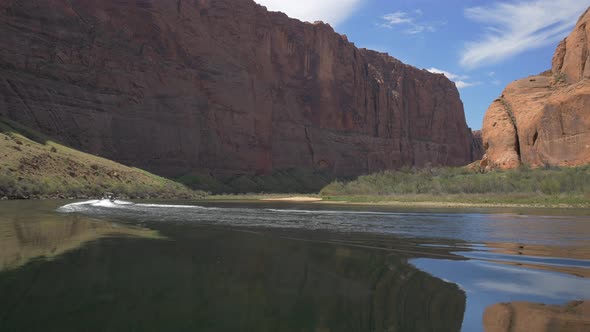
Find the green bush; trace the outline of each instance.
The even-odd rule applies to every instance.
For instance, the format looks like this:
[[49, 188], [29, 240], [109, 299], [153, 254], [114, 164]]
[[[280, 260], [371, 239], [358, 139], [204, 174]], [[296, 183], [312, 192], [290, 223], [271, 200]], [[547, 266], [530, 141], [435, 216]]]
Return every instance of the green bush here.
[[547, 195], [572, 194], [581, 194], [590, 193], [590, 165], [572, 168], [547, 168], [531, 169], [527, 167], [506, 171], [496, 171], [483, 174], [463, 168], [431, 168], [420, 170], [413, 170], [385, 171], [360, 177], [355, 180], [348, 182], [335, 181], [323, 188], [319, 194], [326, 196], [364, 195], [381, 196], [429, 194], [434, 195], [459, 194], [536, 194], [541, 193]]

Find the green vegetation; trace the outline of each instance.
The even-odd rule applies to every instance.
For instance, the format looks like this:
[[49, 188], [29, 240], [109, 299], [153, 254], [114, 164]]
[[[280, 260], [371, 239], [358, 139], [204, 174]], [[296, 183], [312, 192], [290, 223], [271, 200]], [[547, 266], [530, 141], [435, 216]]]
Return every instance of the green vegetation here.
[[[121, 197], [138, 198], [203, 198], [207, 192], [240, 194], [249, 193], [316, 193], [321, 189], [320, 195], [326, 201], [341, 201], [367, 203], [381, 203], [386, 202], [409, 203], [432, 202], [455, 204], [484, 204], [554, 206], [560, 205], [590, 207], [590, 167], [529, 169], [525, 167], [509, 171], [496, 171], [483, 174], [467, 168], [428, 168], [421, 170], [386, 171], [361, 177], [350, 182], [336, 181], [326, 173], [294, 169], [275, 172], [269, 175], [247, 175], [219, 178], [206, 174], [190, 174], [174, 181], [159, 177], [142, 170], [125, 166], [106, 159], [84, 153], [57, 143], [30, 129], [0, 117], [0, 198], [77, 198], [98, 197], [107, 192], [112, 192]], [[211, 199], [258, 199], [275, 197], [263, 194], [254, 196], [216, 196]]]
[[483, 174], [464, 168], [429, 168], [422, 170], [412, 170], [388, 171], [360, 177], [353, 181], [347, 182], [335, 181], [321, 190], [321, 196], [326, 200], [364, 202], [384, 202], [388, 201], [407, 202], [436, 202], [484, 204], [523, 204], [549, 206], [561, 204], [579, 206], [590, 206], [590, 165], [576, 168], [557, 168], [531, 169], [524, 167], [516, 170], [502, 171], [495, 171]]
[[565, 74], [566, 73], [560, 72], [554, 75], [555, 82], [556, 81], [558, 83], [567, 83], [567, 78]]
[[230, 193], [234, 194], [257, 193], [316, 193], [333, 180], [335, 179], [328, 174], [318, 171], [313, 171], [297, 169], [288, 169], [290, 170], [276, 171], [269, 175], [245, 175], [228, 177], [224, 178], [216, 177], [206, 174], [196, 174], [186, 175], [176, 180], [186, 185], [191, 188], [195, 189], [202, 190], [216, 194], [223, 194]]
[[121, 197], [140, 198], [196, 198], [204, 196], [204, 192], [193, 191], [181, 184], [159, 177], [139, 169], [128, 167], [106, 159], [84, 153], [54, 142], [41, 134], [7, 119], [0, 117], [0, 198], [41, 198], [45, 197], [72, 198], [99, 197], [106, 192], [112, 192]]
[[512, 108], [511, 106], [506, 99], [502, 97], [502, 98], [499, 99], [509, 116], [513, 125], [517, 128], [517, 123], [516, 118], [512, 110]]

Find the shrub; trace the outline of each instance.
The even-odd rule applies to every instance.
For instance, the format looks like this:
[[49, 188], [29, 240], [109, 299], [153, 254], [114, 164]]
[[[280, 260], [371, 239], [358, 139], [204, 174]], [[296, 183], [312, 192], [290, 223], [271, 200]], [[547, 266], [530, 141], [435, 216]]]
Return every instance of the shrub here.
[[586, 166], [574, 168], [556, 168], [556, 167], [532, 169], [525, 166], [515, 170], [503, 171], [496, 171], [482, 174], [462, 168], [433, 168], [421, 170], [410, 170], [406, 168], [398, 171], [385, 171], [360, 177], [355, 180], [347, 182], [335, 181], [324, 187], [320, 193], [325, 196], [356, 195], [398, 195], [421, 194], [434, 194], [438, 195], [453, 194], [530, 194], [541, 193], [547, 195], [570, 194], [581, 194], [590, 192], [590, 166]]

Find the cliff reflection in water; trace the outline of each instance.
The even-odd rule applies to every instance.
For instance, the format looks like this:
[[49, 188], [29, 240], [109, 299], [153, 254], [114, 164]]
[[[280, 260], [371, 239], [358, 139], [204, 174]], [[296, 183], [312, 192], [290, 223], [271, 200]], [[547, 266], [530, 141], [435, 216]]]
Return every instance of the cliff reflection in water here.
[[563, 306], [538, 304], [539, 303], [521, 302], [503, 303], [490, 306], [486, 309], [483, 322], [486, 332], [502, 332], [509, 331], [518, 332], [541, 331], [582, 332], [590, 331], [590, 301], [573, 301]]
[[[271, 234], [178, 225], [156, 225], [160, 232], [174, 241], [158, 241], [135, 238], [106, 238], [65, 253], [58, 259], [49, 262], [35, 261], [21, 268], [0, 273], [0, 302], [1, 324], [9, 330], [61, 330], [66, 325], [70, 330], [125, 331], [178, 331], [185, 330], [218, 331], [460, 331], [465, 305], [465, 294], [457, 286], [433, 277], [406, 264], [409, 257], [387, 251], [327, 244], [333, 235], [314, 234], [316, 241], [307, 233], [304, 240], [292, 239], [297, 236], [289, 232], [290, 239]], [[48, 229], [41, 227], [39, 233]]]
[[32, 259], [42, 257], [49, 259], [60, 255], [70, 250], [78, 248], [91, 241], [108, 236], [130, 236], [154, 238], [158, 237], [156, 232], [141, 228], [125, 226], [108, 222], [94, 220], [74, 215], [66, 216], [36, 211], [22, 212], [15, 209], [11, 210], [11, 203], [4, 203], [2, 212], [0, 216], [0, 271], [20, 267]]

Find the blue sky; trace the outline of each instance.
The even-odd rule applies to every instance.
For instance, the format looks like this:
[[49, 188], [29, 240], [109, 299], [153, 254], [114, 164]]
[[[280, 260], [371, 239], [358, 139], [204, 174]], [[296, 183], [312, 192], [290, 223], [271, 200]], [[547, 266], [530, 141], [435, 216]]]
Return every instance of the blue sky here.
[[506, 85], [512, 81], [550, 69], [552, 56], [559, 41], [570, 33], [577, 19], [590, 4], [590, 0], [373, 0], [254, 0], [271, 10], [282, 11], [293, 17], [312, 22], [318, 20], [330, 23], [337, 32], [345, 35], [358, 46], [385, 52], [411, 65], [437, 72], [443, 72], [457, 84], [464, 104], [468, 125], [475, 130], [481, 128], [484, 114], [491, 102], [499, 96]]

